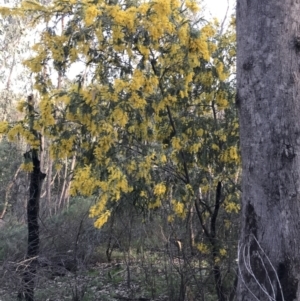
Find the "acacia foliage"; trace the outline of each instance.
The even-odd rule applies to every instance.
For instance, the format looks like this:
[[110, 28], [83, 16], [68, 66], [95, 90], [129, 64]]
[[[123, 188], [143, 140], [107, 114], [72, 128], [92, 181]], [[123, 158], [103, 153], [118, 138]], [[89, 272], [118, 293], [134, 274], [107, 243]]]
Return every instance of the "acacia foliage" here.
[[[121, 201], [131, 200], [140, 208], [152, 209], [168, 204], [172, 210], [167, 220], [186, 217], [195, 200], [200, 205], [203, 225], [212, 219], [215, 189], [220, 181], [223, 186], [221, 204], [228, 214], [239, 212], [238, 195], [236, 187], [240, 163], [237, 149], [238, 127], [234, 106], [234, 87], [232, 74], [235, 57], [234, 35], [231, 30], [220, 36], [217, 23], [207, 23], [200, 19], [195, 21], [198, 9], [196, 2], [172, 0], [76, 1], [57, 0], [47, 6], [31, 1], [23, 1], [21, 7], [13, 11], [18, 14], [34, 14], [34, 24], [44, 24], [45, 28], [38, 43], [33, 46], [35, 55], [23, 63], [36, 75], [35, 88], [39, 92], [40, 101], [33, 127], [51, 141], [51, 156], [57, 161], [56, 168], [60, 168], [60, 161], [76, 155], [78, 159], [71, 189], [72, 194], [98, 195], [98, 202], [91, 208], [90, 216], [95, 218], [95, 226], [100, 227], [106, 222], [114, 209]], [[39, 143], [29, 131], [27, 112], [28, 104], [21, 100], [17, 108], [25, 114], [24, 119], [11, 127], [8, 123], [0, 123], [0, 133], [6, 132], [9, 139], [13, 140], [21, 134], [33, 148], [39, 147]], [[64, 83], [59, 89], [55, 88], [53, 76], [49, 76], [49, 70], [56, 71], [59, 76], [77, 72], [76, 80]], [[199, 243], [199, 250], [206, 253], [206, 246]], [[32, 166], [24, 164], [24, 168], [30, 170]]]

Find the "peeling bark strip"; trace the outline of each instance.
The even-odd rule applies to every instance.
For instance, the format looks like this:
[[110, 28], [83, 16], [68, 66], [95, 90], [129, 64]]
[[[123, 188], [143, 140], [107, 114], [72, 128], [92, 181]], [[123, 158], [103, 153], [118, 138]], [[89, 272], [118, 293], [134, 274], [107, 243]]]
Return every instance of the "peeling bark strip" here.
[[267, 0], [237, 0], [237, 100], [240, 122], [240, 140], [243, 172], [242, 177], [242, 226], [239, 245], [239, 277], [236, 301], [270, 300], [277, 301], [300, 301], [300, 197], [300, 40], [300, 1]]

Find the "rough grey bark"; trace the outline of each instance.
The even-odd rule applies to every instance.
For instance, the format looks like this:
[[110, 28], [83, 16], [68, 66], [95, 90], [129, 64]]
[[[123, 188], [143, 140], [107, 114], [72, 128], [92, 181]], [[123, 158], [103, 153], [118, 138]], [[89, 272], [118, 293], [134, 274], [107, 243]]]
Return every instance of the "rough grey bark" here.
[[258, 300], [283, 300], [287, 301], [300, 300], [299, 278], [300, 274], [300, 135], [300, 0], [237, 0], [237, 104], [240, 116], [240, 133], [243, 171], [242, 180], [242, 227], [239, 246], [239, 267], [240, 273], [237, 291], [237, 300], [249, 301]]

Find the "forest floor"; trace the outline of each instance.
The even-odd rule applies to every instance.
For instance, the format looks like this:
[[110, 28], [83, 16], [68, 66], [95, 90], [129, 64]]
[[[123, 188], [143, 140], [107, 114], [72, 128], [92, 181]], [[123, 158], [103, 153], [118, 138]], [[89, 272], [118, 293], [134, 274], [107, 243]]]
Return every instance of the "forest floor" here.
[[[151, 301], [164, 301], [169, 299], [166, 289], [166, 277], [162, 265], [159, 261], [149, 265], [149, 261], [146, 266], [139, 262], [128, 262], [119, 260], [111, 263], [97, 263], [92, 266], [88, 266], [76, 272], [69, 272], [65, 270], [62, 272], [58, 270], [50, 270], [47, 268], [41, 268], [38, 273], [36, 280], [35, 301], [97, 301]], [[0, 301], [13, 301], [17, 300], [17, 283], [10, 283], [14, 279], [2, 278], [0, 285]], [[12, 290], [13, 286], [15, 286], [15, 291]]]

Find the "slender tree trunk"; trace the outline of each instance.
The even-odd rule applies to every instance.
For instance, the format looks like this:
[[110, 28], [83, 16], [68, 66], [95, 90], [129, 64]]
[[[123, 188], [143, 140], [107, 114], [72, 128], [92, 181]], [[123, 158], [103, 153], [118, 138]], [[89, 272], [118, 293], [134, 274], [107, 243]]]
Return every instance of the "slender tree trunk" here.
[[57, 206], [57, 211], [62, 208], [62, 206], [64, 202], [65, 195], [67, 183], [68, 177], [67, 178], [68, 170], [68, 158], [66, 158], [65, 161], [65, 166], [63, 178], [63, 182], [61, 191]]
[[21, 169], [21, 167], [19, 167], [16, 172], [13, 178], [9, 183], [6, 189], [5, 195], [5, 199], [4, 206], [0, 215], [0, 219], [3, 219], [7, 211], [7, 210], [9, 203], [10, 193], [13, 186], [19, 173]]
[[189, 210], [187, 220], [187, 228], [188, 238], [189, 242], [190, 252], [192, 256], [195, 255], [195, 236], [193, 224], [193, 218], [194, 214], [193, 210], [194, 208], [193, 204], [191, 204]]
[[64, 179], [63, 183], [59, 200], [57, 208], [61, 208], [64, 206], [69, 206], [69, 192], [71, 184], [73, 173], [76, 163], [76, 157], [75, 153], [73, 157], [71, 163], [70, 170], [68, 170], [68, 158], [66, 158], [65, 169]]
[[38, 222], [39, 210], [39, 204], [42, 182], [46, 175], [40, 171], [40, 162], [37, 156], [37, 151], [33, 150], [30, 155], [32, 156], [32, 160], [34, 168], [30, 176], [30, 195], [27, 206], [28, 237], [27, 254], [26, 259], [29, 261], [25, 269], [23, 277], [24, 286], [24, 290], [19, 296], [20, 300], [24, 298], [27, 301], [34, 301], [34, 282], [36, 271], [37, 262], [37, 258], [39, 253], [39, 226]]
[[67, 185], [64, 198], [65, 198], [65, 203], [68, 209], [69, 205], [70, 193], [70, 188], [72, 183], [72, 179], [74, 171], [76, 164], [76, 154], [74, 154], [72, 160], [71, 164], [71, 168], [69, 172]]
[[48, 208], [50, 216], [52, 215], [52, 205], [51, 192], [52, 176], [53, 162], [52, 157], [51, 159], [49, 152], [48, 155], [48, 173], [47, 177], [46, 194], [48, 206]]
[[237, 292], [237, 300], [249, 301], [258, 300], [291, 301], [300, 299], [299, 281], [300, 275], [300, 118], [300, 4], [298, 0], [285, 1], [281, 0], [237, 0], [237, 104], [240, 116], [240, 139], [242, 158], [242, 225], [238, 252], [239, 278]]
[[204, 233], [206, 237], [209, 241], [211, 245], [212, 249], [212, 258], [215, 263], [213, 267], [213, 272], [215, 283], [216, 292], [218, 297], [218, 301], [226, 301], [225, 293], [225, 289], [222, 282], [222, 276], [220, 267], [217, 263], [216, 260], [218, 256], [218, 248], [216, 232], [216, 224], [221, 204], [222, 194], [222, 186], [221, 182], [218, 182], [216, 190], [216, 195], [214, 208], [211, 214], [211, 218], [210, 225], [209, 229], [205, 224], [201, 214], [198, 202], [199, 202], [200, 198], [200, 192], [198, 196], [198, 200], [195, 200], [195, 208], [201, 225]]
[[[37, 260], [39, 252], [39, 226], [38, 222], [39, 214], [39, 205], [42, 182], [46, 176], [46, 174], [42, 173], [40, 167], [40, 161], [38, 157], [39, 150], [35, 149], [31, 149], [30, 151], [25, 153], [24, 156], [26, 160], [31, 159], [33, 165], [33, 169], [30, 175], [29, 198], [27, 205], [27, 214], [28, 236], [27, 253], [26, 258], [27, 264], [24, 271], [23, 278], [23, 282], [24, 286], [23, 291], [18, 293], [18, 299], [28, 301], [34, 301], [34, 284], [37, 266]], [[34, 101], [32, 95], [28, 97], [28, 108], [29, 126], [31, 131], [38, 140], [39, 134], [33, 129], [34, 119]]]

